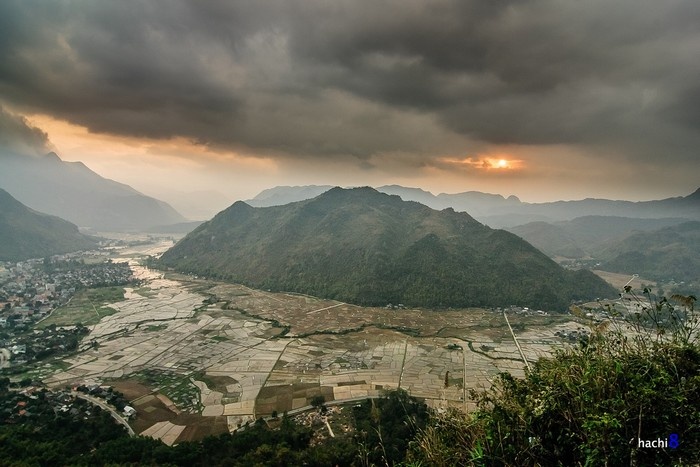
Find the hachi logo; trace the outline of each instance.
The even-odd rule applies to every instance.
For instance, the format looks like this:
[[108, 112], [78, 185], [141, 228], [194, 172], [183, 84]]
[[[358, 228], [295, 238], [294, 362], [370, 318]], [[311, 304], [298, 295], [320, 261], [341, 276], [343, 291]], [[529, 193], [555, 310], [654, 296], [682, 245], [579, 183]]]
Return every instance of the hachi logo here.
[[658, 438], [655, 440], [646, 440], [638, 439], [638, 448], [653, 448], [657, 449], [666, 448], [675, 449], [679, 447], [680, 443], [678, 434], [672, 432], [667, 439]]

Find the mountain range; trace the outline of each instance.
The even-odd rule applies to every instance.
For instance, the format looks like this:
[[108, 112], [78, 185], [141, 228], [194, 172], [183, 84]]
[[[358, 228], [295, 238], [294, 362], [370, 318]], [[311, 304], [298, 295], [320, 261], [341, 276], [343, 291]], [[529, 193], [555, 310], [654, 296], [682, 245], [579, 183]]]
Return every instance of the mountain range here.
[[[660, 200], [637, 202], [589, 198], [583, 200], [540, 203], [525, 203], [515, 196], [504, 197], [498, 194], [491, 194], [474, 191], [452, 194], [443, 193], [436, 195], [422, 189], [390, 185], [377, 187], [380, 192], [399, 196], [406, 201], [416, 201], [438, 210], [447, 208], [467, 212], [477, 220], [494, 228], [512, 227], [538, 221], [549, 222], [566, 221], [585, 216], [612, 216], [632, 218], [683, 218], [687, 220], [700, 220], [700, 189], [685, 197], [677, 197]], [[253, 199], [248, 201], [250, 205], [259, 207], [279, 205], [310, 198], [328, 190], [331, 186], [304, 186], [302, 187], [277, 187], [263, 191]]]
[[506, 231], [490, 229], [467, 214], [448, 209], [440, 211], [368, 188], [344, 189], [335, 187], [311, 199], [278, 206], [255, 208], [240, 200], [194, 230], [161, 257], [161, 266], [242, 283], [265, 289], [305, 293], [362, 305], [384, 305], [388, 303], [435, 307], [522, 305], [547, 309], [565, 310], [571, 301], [616, 295], [614, 289], [589, 271], [567, 271], [522, 239]]
[[54, 152], [41, 157], [23, 155], [5, 151], [0, 153], [0, 186], [22, 203], [35, 210], [63, 218], [81, 227], [87, 227], [101, 231], [138, 231], [152, 226], [178, 223], [186, 220], [168, 204], [140, 193], [129, 186], [101, 177], [80, 162], [64, 162]]
[[650, 232], [688, 222], [686, 218], [672, 218], [648, 219], [608, 216], [584, 216], [572, 220], [549, 223], [545, 222], [534, 222], [505, 229], [523, 238], [551, 257], [582, 258], [590, 257], [595, 258], [607, 257], [612, 245], [623, 241], [632, 234], [643, 232]]
[[39, 213], [30, 209], [18, 201], [4, 190], [0, 189], [0, 261], [18, 261], [33, 258], [37, 258], [81, 250], [89, 250], [97, 247], [95, 240], [80, 233], [75, 225], [57, 217]]

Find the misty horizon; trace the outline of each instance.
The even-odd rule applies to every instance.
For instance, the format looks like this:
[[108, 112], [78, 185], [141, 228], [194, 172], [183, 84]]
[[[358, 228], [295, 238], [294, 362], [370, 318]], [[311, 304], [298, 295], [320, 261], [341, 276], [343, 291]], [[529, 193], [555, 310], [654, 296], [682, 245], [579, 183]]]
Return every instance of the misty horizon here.
[[140, 193], [168, 203], [189, 220], [204, 220], [208, 219], [237, 201], [249, 201], [257, 199], [266, 192], [277, 189], [314, 188], [330, 187], [353, 188], [367, 186], [377, 189], [384, 187], [396, 187], [419, 190], [433, 196], [466, 194], [471, 193], [499, 196], [505, 199], [513, 199], [525, 204], [544, 204], [562, 201], [603, 200], [637, 202], [654, 201], [673, 198], [682, 198], [696, 192], [680, 193], [672, 194], [663, 198], [645, 197], [633, 199], [627, 198], [607, 198], [598, 194], [595, 189], [589, 194], [583, 194], [579, 197], [562, 198], [550, 197], [540, 197], [533, 200], [523, 199], [518, 194], [506, 192], [502, 193], [485, 191], [465, 188], [461, 191], [433, 191], [422, 186], [403, 185], [395, 183], [377, 183], [373, 185], [360, 183], [343, 185], [330, 183], [290, 184], [283, 184], [268, 186], [263, 185], [264, 181], [260, 183], [261, 189], [254, 188], [232, 195], [226, 195], [225, 190], [205, 189], [188, 191], [184, 189], [180, 191], [154, 189], [152, 185], [131, 185], [123, 180], [112, 178], [105, 174], [99, 172], [80, 160], [64, 159], [53, 150], [45, 154], [27, 154], [23, 156], [38, 159], [45, 157], [53, 157], [66, 162], [83, 164], [87, 168], [103, 178], [130, 186]]

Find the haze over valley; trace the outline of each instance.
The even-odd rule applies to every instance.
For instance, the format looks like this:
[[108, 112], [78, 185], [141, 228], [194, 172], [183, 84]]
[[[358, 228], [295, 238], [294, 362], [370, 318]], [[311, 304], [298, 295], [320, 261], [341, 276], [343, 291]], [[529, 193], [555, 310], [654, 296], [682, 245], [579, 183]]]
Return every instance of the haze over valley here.
[[700, 463], [700, 321], [696, 305], [700, 282], [700, 115], [698, 2], [454, 1], [321, 2], [313, 0], [246, 2], [131, 0], [116, 2], [8, 0], [0, 4], [0, 465], [695, 465]]

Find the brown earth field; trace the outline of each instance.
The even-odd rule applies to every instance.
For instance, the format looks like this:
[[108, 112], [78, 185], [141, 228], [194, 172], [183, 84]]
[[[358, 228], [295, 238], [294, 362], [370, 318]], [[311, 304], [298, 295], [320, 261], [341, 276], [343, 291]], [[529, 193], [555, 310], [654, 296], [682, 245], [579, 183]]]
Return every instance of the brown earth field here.
[[303, 399], [306, 401], [301, 405], [309, 405], [314, 397], [320, 395], [324, 396], [326, 402], [333, 401], [333, 391], [332, 387], [320, 386], [316, 383], [298, 383], [294, 384], [281, 386], [267, 386], [262, 388], [256, 401], [256, 414], [269, 416], [275, 411], [282, 413], [294, 409], [293, 401]]
[[187, 426], [175, 442], [199, 440], [207, 436], [228, 433], [227, 417], [223, 416], [215, 417], [203, 417], [199, 415], [183, 413], [177, 414], [168, 408], [162, 400], [148, 387], [136, 381], [126, 379], [109, 382], [115, 389], [123, 393], [125, 397], [137, 411], [137, 417], [129, 422], [137, 435], [158, 422], [168, 421], [174, 424]]

